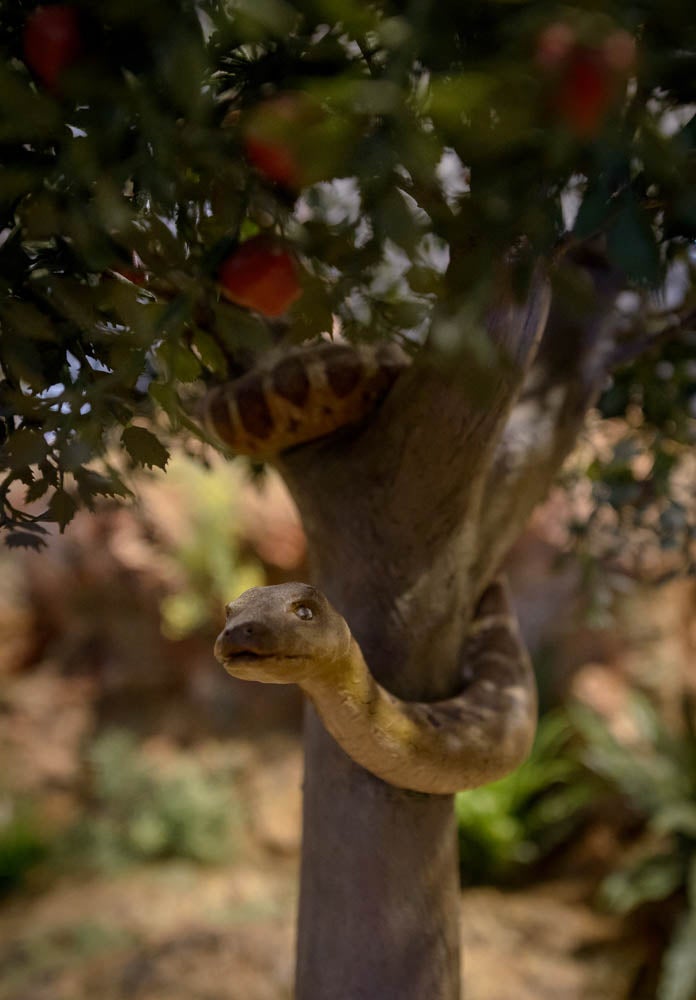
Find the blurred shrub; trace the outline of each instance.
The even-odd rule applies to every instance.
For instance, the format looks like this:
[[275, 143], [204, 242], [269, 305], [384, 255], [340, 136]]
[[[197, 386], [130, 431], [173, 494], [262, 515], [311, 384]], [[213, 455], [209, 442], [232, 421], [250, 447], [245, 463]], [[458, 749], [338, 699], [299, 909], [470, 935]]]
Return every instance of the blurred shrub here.
[[684, 698], [682, 727], [667, 724], [644, 698], [636, 697], [632, 703], [628, 738], [617, 739], [601, 716], [578, 706], [542, 717], [535, 745], [529, 760], [511, 775], [491, 785], [456, 795], [462, 878], [464, 882], [508, 882], [520, 877], [557, 847], [570, 839], [593, 816], [616, 816], [618, 828], [629, 811], [632, 842], [624, 846], [621, 862], [601, 883], [600, 902], [615, 912], [626, 914], [660, 903], [659, 918], [668, 942], [663, 955], [656, 1000], [694, 1000], [696, 996], [696, 698]]
[[94, 742], [88, 754], [92, 772], [92, 807], [89, 815], [79, 822], [65, 837], [61, 852], [72, 862], [99, 869], [108, 869], [132, 862], [178, 857], [202, 863], [212, 863], [224, 860], [231, 853], [233, 828], [238, 815], [238, 806], [223, 775], [208, 773], [195, 758], [173, 750], [161, 762], [140, 752], [133, 737], [123, 730], [110, 730]]
[[461, 881], [466, 884], [474, 882], [493, 883], [513, 880], [576, 833], [588, 814], [586, 807], [592, 795], [592, 783], [588, 781], [587, 773], [571, 749], [573, 730], [564, 712], [552, 712], [541, 719], [532, 753], [527, 761], [513, 773], [492, 784], [458, 794], [455, 799], [459, 834]]
[[152, 495], [152, 512], [162, 534], [166, 536], [165, 551], [172, 565], [176, 589], [162, 599], [160, 607], [164, 632], [170, 638], [180, 639], [219, 618], [224, 604], [250, 587], [265, 583], [263, 569], [258, 562], [240, 553], [241, 520], [239, 514], [239, 496], [242, 485], [242, 476], [238, 465], [216, 461], [212, 467], [205, 467], [181, 454], [176, 454], [169, 465], [165, 490]]
[[683, 725], [680, 730], [666, 724], [651, 705], [642, 699], [634, 699], [632, 713], [635, 736], [630, 743], [618, 742], [599, 717], [587, 711], [573, 711], [573, 723], [584, 739], [583, 760], [588, 769], [602, 779], [608, 792], [620, 795], [633, 811], [639, 824], [639, 835], [630, 861], [610, 874], [601, 886], [601, 899], [612, 910], [626, 914], [650, 903], [673, 902], [677, 916], [673, 926], [671, 939], [663, 957], [657, 1000], [693, 1000], [696, 995], [696, 699], [684, 697], [683, 706]]
[[[74, 923], [62, 923], [58, 926], [33, 926], [27, 929], [17, 947], [16, 960], [7, 971], [3, 970], [3, 986], [10, 989], [10, 996], [27, 998], [35, 993], [37, 979], [52, 984], [67, 970], [88, 960], [137, 946], [139, 938], [136, 930], [99, 920], [93, 912]], [[59, 996], [66, 996], [62, 990]], [[57, 992], [50, 996], [58, 996]]]
[[30, 870], [46, 857], [48, 846], [38, 818], [29, 803], [18, 801], [8, 795], [0, 799], [0, 898], [4, 895], [21, 884]]

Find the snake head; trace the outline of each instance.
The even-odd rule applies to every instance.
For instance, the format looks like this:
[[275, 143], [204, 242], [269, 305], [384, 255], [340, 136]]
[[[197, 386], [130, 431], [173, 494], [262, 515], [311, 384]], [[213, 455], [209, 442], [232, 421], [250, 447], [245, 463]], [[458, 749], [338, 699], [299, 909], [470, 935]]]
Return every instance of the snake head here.
[[252, 588], [226, 606], [226, 623], [215, 644], [215, 656], [228, 672], [237, 678], [274, 683], [308, 683], [334, 670], [350, 649], [351, 636], [348, 626], [320, 591], [302, 582]]

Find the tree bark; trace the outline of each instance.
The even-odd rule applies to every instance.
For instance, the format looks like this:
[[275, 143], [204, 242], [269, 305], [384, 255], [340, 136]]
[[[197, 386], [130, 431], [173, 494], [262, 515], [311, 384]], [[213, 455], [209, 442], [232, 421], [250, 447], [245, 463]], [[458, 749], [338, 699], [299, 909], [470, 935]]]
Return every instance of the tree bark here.
[[310, 705], [305, 719], [305, 746], [304, 821], [297, 956], [296, 1000], [413, 1000], [426, 998], [454, 1000], [460, 996], [459, 921], [459, 896], [456, 831], [451, 796], [431, 796], [395, 789], [369, 774], [347, 757], [325, 730]]
[[573, 448], [582, 429], [588, 409], [592, 406], [606, 384], [614, 354], [615, 315], [612, 306], [625, 283], [624, 276], [609, 264], [603, 254], [581, 245], [565, 263], [585, 284], [583, 298], [571, 304], [560, 296], [552, 305], [543, 339], [498, 443], [485, 488], [484, 503], [486, 511], [477, 540], [479, 572], [486, 566], [497, 565], [520, 533], [533, 509], [546, 495], [561, 465]]
[[[527, 304], [504, 297], [489, 318], [489, 336], [507, 358], [484, 405], [472, 405], [463, 373], [424, 361], [402, 376], [372, 423], [282, 455], [277, 464], [298, 504], [308, 538], [313, 580], [348, 622], [375, 677], [396, 695], [413, 701], [448, 697], [461, 689], [466, 670], [461, 653], [475, 604], [496, 567], [478, 570], [476, 537], [481, 519], [481, 503], [496, 446], [535, 351], [548, 313], [549, 293], [546, 281], [538, 274]], [[304, 824], [298, 938], [296, 1000], [456, 1000], [460, 996], [457, 844], [452, 797], [413, 793], [390, 787], [352, 762], [327, 734], [313, 710], [308, 707], [305, 728]]]

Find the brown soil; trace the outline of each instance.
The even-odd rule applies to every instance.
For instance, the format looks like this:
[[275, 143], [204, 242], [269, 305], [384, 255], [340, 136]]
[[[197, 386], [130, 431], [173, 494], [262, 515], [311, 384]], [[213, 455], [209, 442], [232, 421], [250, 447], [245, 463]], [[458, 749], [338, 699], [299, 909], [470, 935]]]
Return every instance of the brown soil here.
[[[239, 784], [244, 803], [235, 859], [228, 864], [207, 868], [178, 861], [135, 867], [116, 875], [78, 878], [70, 875], [10, 898], [0, 912], [0, 1000], [210, 1000], [289, 1000], [292, 994], [293, 942], [299, 844], [301, 761], [298, 737], [277, 737], [227, 748], [240, 761]], [[462, 894], [462, 930], [466, 1000], [621, 1000], [630, 996], [641, 957], [617, 919], [596, 914], [588, 903], [589, 882], [565, 879], [514, 892], [488, 888], [469, 889]]]
[[[169, 592], [171, 563], [150, 540], [149, 523], [121, 510], [77, 521], [74, 529], [39, 557], [2, 558], [0, 586], [0, 796], [26, 795], [39, 804], [41, 820], [49, 829], [70, 823], [84, 798], [84, 749], [108, 726], [126, 726], [145, 745], [160, 740], [162, 749], [225, 759], [242, 818], [235, 832], [236, 853], [229, 863], [208, 868], [178, 861], [132, 867], [115, 874], [54, 876], [18, 890], [0, 905], [0, 1000], [287, 1000], [291, 997], [300, 817], [301, 758], [298, 731], [300, 701], [297, 692], [230, 681], [211, 658], [215, 610], [210, 611], [210, 633], [175, 642], [161, 634], [158, 609], [161, 595]], [[598, 914], [590, 904], [598, 875], [584, 857], [564, 857], [551, 880], [517, 891], [475, 887], [461, 894], [465, 1000], [654, 1000], [654, 988], [642, 979], [641, 962], [655, 950], [651, 941], [617, 919]], [[637, 677], [668, 713], [683, 688], [694, 689], [694, 585], [676, 583], [659, 594], [639, 594], [627, 612], [636, 637], [625, 622], [623, 630], [578, 631], [568, 610], [569, 596], [550, 582], [551, 547], [521, 555], [520, 609], [529, 640], [540, 659], [550, 619], [565, 623], [567, 634], [552, 635], [556, 666], [542, 677], [542, 694], [572, 686], [616, 728], [623, 722], [626, 696]], [[247, 531], [272, 580], [301, 576], [302, 545], [296, 524], [273, 508], [272, 516], [260, 513]], [[606, 863], [616, 844], [601, 845], [597, 828], [589, 855]], [[157, 524], [168, 521], [158, 492]], [[557, 664], [570, 664], [561, 684]]]

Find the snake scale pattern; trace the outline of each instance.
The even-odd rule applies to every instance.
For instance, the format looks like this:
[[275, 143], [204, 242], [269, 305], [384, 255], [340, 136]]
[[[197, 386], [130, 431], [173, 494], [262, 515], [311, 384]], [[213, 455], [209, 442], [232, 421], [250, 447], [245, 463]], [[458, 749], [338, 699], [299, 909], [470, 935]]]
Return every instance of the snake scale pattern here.
[[290, 448], [322, 437], [365, 418], [385, 395], [400, 373], [409, 363], [408, 357], [396, 344], [353, 345], [325, 342], [309, 347], [295, 348], [230, 382], [214, 388], [205, 401], [204, 421], [208, 430], [222, 441], [235, 453], [261, 459], [270, 458]]

